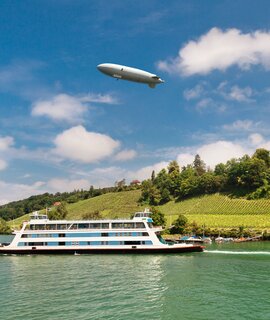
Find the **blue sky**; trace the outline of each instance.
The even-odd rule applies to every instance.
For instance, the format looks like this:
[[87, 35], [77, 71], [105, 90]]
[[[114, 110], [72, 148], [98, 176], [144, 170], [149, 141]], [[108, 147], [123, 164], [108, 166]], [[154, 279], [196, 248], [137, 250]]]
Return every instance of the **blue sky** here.
[[[49, 1], [14, 1], [2, 0], [0, 4], [0, 176], [0, 204], [45, 192], [69, 191], [80, 188], [88, 189], [90, 185], [101, 186], [113, 185], [116, 180], [143, 179], [149, 177], [154, 168], [157, 172], [171, 160], [177, 160], [181, 166], [191, 162], [198, 152], [208, 166], [212, 167], [231, 158], [253, 153], [259, 147], [270, 149], [269, 109], [270, 89], [269, 79], [270, 65], [270, 6], [268, 1], [174, 1], [79, 1], [67, 0]], [[158, 75], [167, 82], [152, 89], [145, 85], [123, 81], [119, 81], [101, 74], [95, 66], [106, 61], [140, 68]]]

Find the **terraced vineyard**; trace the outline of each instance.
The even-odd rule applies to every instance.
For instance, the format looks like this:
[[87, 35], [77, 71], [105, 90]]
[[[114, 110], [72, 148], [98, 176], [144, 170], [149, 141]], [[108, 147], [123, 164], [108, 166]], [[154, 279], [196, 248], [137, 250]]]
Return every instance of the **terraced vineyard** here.
[[223, 195], [215, 194], [217, 195], [208, 195], [179, 202], [170, 202], [160, 207], [161, 211], [167, 216], [167, 224], [170, 225], [176, 219], [179, 214], [184, 214], [188, 219], [190, 223], [194, 221], [199, 225], [204, 225], [207, 227], [219, 227], [230, 228], [242, 226], [253, 228], [270, 228], [270, 200], [258, 200], [232, 199]]
[[170, 214], [193, 214], [202, 215], [215, 214], [220, 215], [224, 214], [229, 215], [260, 215], [269, 214], [270, 218], [270, 200], [256, 200], [236, 199], [232, 199], [227, 196], [216, 194], [214, 195], [208, 195], [200, 197], [190, 199], [178, 202], [170, 202], [160, 207], [161, 210]]
[[[177, 218], [179, 214], [184, 214], [188, 219], [190, 223], [194, 221], [200, 226], [204, 225], [207, 227], [218, 227], [231, 228], [240, 226], [263, 229], [270, 229], [270, 200], [256, 200], [232, 199], [223, 195], [215, 194], [217, 195], [209, 195], [177, 202], [172, 201], [158, 208], [167, 216], [167, 224], [170, 225]], [[98, 211], [102, 214], [103, 218], [128, 218], [133, 213], [145, 207], [138, 205], [138, 200], [140, 196], [140, 190], [129, 191], [114, 193], [110, 193], [75, 203], [67, 206], [68, 212], [67, 219], [80, 219], [86, 214], [91, 212]], [[8, 223], [12, 227], [18, 227], [22, 222], [30, 217], [26, 215]]]

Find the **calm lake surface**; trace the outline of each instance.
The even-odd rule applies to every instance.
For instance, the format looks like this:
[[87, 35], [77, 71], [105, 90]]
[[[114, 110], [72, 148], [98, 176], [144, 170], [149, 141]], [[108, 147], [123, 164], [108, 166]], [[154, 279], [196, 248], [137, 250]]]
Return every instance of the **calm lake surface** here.
[[[0, 277], [1, 319], [40, 319], [63, 319], [67, 320], [94, 319], [150, 319], [190, 319], [221, 320], [236, 319], [270, 320], [270, 242], [265, 242], [215, 245], [208, 246], [206, 252], [180, 255], [127, 255], [33, 256], [0, 256]], [[8, 241], [6, 237], [0, 237], [0, 242]]]

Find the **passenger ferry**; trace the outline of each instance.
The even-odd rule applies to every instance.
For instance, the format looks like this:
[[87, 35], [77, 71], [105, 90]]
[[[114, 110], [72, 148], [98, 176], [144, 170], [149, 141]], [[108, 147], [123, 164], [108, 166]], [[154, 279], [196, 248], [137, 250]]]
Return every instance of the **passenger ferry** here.
[[203, 251], [203, 247], [198, 245], [182, 243], [177, 244], [167, 243], [161, 236], [162, 227], [154, 227], [149, 211], [135, 213], [133, 219], [125, 220], [80, 220], [76, 221], [64, 220], [49, 220], [47, 216], [36, 213], [30, 216], [30, 221], [24, 222], [20, 231], [14, 231], [15, 236], [12, 242], [8, 245], [2, 245], [0, 248], [0, 254], [91, 254], [102, 253], [106, 254], [113, 253], [170, 253], [199, 252]]

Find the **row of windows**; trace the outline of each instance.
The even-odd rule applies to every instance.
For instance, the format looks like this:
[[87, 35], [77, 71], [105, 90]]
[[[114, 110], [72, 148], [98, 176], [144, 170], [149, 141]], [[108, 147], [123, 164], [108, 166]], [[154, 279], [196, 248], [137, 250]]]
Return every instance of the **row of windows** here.
[[[29, 226], [30, 231], [31, 230], [65, 230], [70, 229], [68, 230], [87, 229], [107, 229], [111, 228], [109, 223], [81, 223], [75, 224], [77, 223], [73, 224], [33, 224]], [[122, 222], [118, 222], [116, 223], [111, 223], [111, 227], [113, 229], [138, 229], [145, 228], [145, 224], [142, 222], [128, 222], [126, 223]]]
[[21, 242], [17, 245], [20, 246], [52, 246], [70, 246], [77, 245], [75, 246], [81, 245], [79, 246], [87, 245], [91, 245], [95, 246], [102, 245], [152, 245], [152, 241], [148, 240], [149, 241], [81, 241], [53, 242]]
[[66, 233], [68, 234], [63, 233], [57, 234], [59, 233], [51, 234], [44, 233], [42, 234], [24, 234], [20, 237], [23, 238], [48, 238], [69, 237], [73, 237], [71, 238], [78, 237], [119, 237], [117, 236], [123, 237], [121, 236], [126, 237], [130, 236], [135, 237], [144, 236], [148, 236], [150, 235], [146, 232], [110, 232], [106, 233]]

